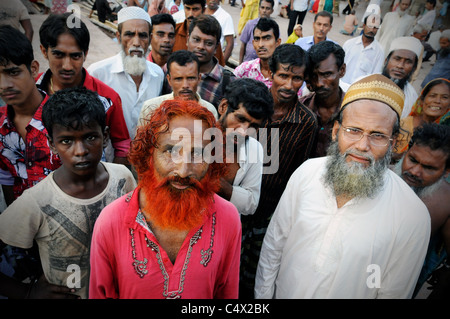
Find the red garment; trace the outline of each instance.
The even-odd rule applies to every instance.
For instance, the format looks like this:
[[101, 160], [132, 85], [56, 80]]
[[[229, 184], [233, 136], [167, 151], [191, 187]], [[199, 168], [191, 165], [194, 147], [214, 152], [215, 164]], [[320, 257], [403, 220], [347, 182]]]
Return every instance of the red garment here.
[[23, 140], [13, 122], [13, 110], [11, 106], [0, 106], [0, 169], [3, 170], [0, 177], [0, 183], [4, 185], [13, 185], [13, 190], [15, 199], [21, 195], [23, 191], [33, 186], [42, 180], [52, 171], [61, 166], [61, 162], [58, 156], [50, 151], [46, 135], [47, 131], [44, 127], [42, 121], [42, 109], [49, 97], [43, 92], [45, 96], [26, 128], [27, 132], [25, 141]]
[[201, 299], [236, 299], [238, 295], [240, 251], [241, 245], [241, 224], [237, 210], [234, 205], [215, 194], [214, 203], [209, 209], [202, 226], [190, 231], [181, 247], [174, 265], [148, 227], [142, 214], [139, 209], [139, 188], [135, 191], [118, 199], [104, 208], [96, 222], [92, 238], [90, 259], [91, 269], [89, 295], [90, 299], [107, 298], [138, 299], [148, 298], [152, 299], [169, 298]]
[[[114, 149], [114, 153], [115, 157], [126, 157], [129, 150], [131, 141], [123, 114], [122, 103], [119, 94], [110, 87], [98, 79], [90, 75], [85, 68], [83, 68], [84, 80], [83, 86], [90, 90], [97, 92], [105, 108], [106, 114], [106, 124], [109, 128], [111, 142]], [[51, 70], [49, 69], [44, 73], [40, 73], [36, 79], [36, 83], [39, 88], [45, 91], [47, 89], [51, 74]]]

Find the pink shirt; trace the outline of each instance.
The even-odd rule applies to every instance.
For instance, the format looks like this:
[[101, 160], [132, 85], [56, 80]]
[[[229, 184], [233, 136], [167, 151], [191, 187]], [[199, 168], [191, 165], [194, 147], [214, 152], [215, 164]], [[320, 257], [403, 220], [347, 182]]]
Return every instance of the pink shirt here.
[[241, 225], [237, 209], [231, 203], [216, 195], [202, 225], [189, 233], [181, 247], [174, 265], [148, 227], [142, 214], [139, 209], [138, 196], [139, 188], [134, 191], [118, 199], [104, 208], [95, 224], [91, 246], [91, 272], [89, 298], [157, 299], [162, 298], [207, 299], [215, 298], [238, 299], [239, 271], [241, 240]]

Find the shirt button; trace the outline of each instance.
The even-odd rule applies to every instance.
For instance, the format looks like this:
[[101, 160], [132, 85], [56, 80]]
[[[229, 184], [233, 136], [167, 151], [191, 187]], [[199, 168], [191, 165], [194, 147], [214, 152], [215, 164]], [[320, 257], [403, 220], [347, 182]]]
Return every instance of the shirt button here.
[[32, 167], [31, 166], [33, 165], [32, 162], [28, 162], [28, 166]]

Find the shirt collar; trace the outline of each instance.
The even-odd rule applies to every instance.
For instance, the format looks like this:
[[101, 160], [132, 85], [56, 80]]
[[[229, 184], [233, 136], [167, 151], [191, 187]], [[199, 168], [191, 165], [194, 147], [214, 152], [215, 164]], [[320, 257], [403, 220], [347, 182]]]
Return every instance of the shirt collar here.
[[210, 77], [219, 83], [222, 76], [222, 71], [223, 67], [219, 64], [217, 58], [215, 57], [213, 57], [213, 61], [215, 62], [215, 65], [212, 70], [208, 73], [203, 73], [204, 76], [206, 76]]

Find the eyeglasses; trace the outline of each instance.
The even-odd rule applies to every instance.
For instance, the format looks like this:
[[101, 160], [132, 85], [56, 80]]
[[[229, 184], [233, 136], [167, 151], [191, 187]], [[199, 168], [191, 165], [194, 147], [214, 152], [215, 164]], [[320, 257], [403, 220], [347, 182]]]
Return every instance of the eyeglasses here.
[[385, 134], [377, 133], [366, 134], [363, 130], [357, 128], [349, 127], [342, 126], [343, 130], [344, 136], [350, 140], [354, 141], [358, 141], [362, 139], [364, 135], [367, 135], [369, 141], [372, 145], [377, 146], [385, 146], [389, 144], [389, 142], [393, 140], [393, 139], [386, 135]]

